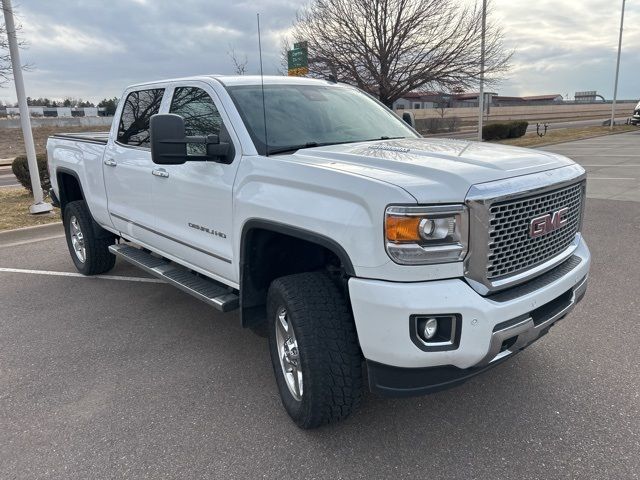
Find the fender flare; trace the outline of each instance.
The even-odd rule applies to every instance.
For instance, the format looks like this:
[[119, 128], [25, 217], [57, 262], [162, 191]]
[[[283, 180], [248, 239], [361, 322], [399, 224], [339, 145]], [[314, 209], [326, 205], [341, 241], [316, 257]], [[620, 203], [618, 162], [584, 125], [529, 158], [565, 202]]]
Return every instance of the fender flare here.
[[333, 252], [340, 260], [345, 269], [345, 273], [350, 276], [355, 276], [355, 270], [347, 252], [339, 243], [332, 239], [321, 234], [300, 228], [268, 220], [258, 219], [249, 219], [243, 226], [241, 235], [240, 252], [240, 261], [239, 265], [240, 271], [240, 282], [242, 285], [242, 277], [246, 260], [245, 252], [247, 235], [250, 230], [259, 229], [271, 231], [303, 240], [319, 245]]

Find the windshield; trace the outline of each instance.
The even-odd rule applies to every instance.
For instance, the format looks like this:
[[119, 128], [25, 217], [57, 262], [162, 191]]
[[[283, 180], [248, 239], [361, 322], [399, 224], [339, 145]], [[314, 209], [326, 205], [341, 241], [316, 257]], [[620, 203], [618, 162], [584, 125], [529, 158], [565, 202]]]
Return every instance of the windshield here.
[[[355, 88], [318, 85], [281, 85], [264, 85], [264, 92], [269, 153], [283, 152], [300, 148], [323, 145], [393, 138], [418, 137], [407, 125], [384, 106]], [[265, 155], [265, 134], [261, 85], [241, 85], [227, 88], [260, 154]]]

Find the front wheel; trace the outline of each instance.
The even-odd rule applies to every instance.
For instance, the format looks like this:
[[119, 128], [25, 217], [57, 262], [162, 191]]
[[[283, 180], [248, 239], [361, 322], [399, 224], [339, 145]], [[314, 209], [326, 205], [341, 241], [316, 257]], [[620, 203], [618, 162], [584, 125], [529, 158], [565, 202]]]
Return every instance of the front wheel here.
[[362, 359], [354, 322], [345, 297], [328, 275], [321, 273], [303, 273], [276, 279], [269, 288], [267, 306], [267, 321], [271, 359], [282, 402], [287, 412], [299, 427], [307, 429], [344, 419], [359, 406], [362, 392]]
[[107, 248], [115, 242], [115, 236], [99, 227], [94, 228], [92, 217], [85, 201], [81, 200], [68, 203], [64, 210], [63, 221], [69, 252], [78, 271], [86, 275], [91, 275], [104, 273], [112, 269], [115, 264], [116, 258]]

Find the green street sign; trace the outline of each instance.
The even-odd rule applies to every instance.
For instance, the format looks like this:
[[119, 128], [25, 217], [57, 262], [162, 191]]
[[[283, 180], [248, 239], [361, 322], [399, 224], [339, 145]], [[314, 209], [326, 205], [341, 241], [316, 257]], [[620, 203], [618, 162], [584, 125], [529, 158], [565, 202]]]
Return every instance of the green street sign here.
[[294, 43], [294, 48], [288, 51], [288, 74], [291, 76], [303, 76], [308, 74], [308, 41], [303, 41], [301, 42]]
[[299, 68], [308, 67], [308, 53], [307, 49], [296, 48], [288, 51], [288, 69], [292, 69]]

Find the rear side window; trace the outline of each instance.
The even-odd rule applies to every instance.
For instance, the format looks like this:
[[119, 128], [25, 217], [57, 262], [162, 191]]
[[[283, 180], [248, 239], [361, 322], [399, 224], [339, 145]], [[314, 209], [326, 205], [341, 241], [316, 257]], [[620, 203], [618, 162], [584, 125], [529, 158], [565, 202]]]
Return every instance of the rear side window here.
[[164, 90], [165, 89], [151, 89], [132, 92], [127, 96], [120, 119], [117, 139], [120, 143], [132, 146], [150, 148], [150, 143], [149, 126], [151, 116], [159, 112]]
[[[197, 136], [220, 135], [222, 120], [220, 115], [212, 99], [208, 93], [202, 89], [195, 87], [179, 87], [175, 89], [170, 109], [170, 112], [184, 117], [186, 135], [191, 136]], [[195, 144], [187, 144], [187, 151], [189, 155], [203, 155], [207, 152], [205, 145]]]

